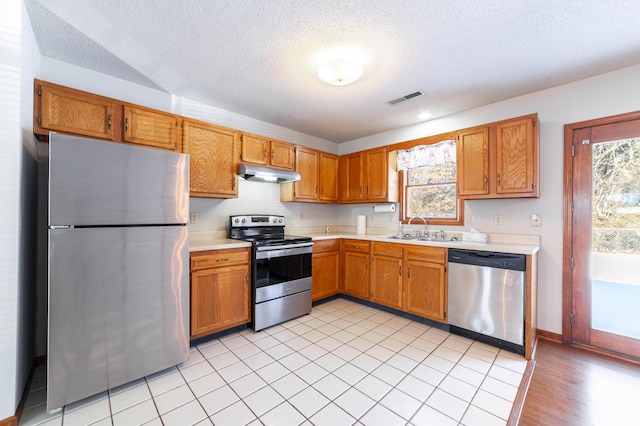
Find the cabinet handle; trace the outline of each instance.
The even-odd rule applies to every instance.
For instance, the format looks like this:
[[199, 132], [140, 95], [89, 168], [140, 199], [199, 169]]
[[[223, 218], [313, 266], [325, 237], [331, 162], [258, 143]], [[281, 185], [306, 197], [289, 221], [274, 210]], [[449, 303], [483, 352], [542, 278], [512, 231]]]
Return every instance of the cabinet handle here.
[[488, 175], [485, 175], [484, 178], [484, 187], [487, 187], [488, 183]]
[[248, 274], [249, 273], [245, 272], [245, 285], [248, 285]]
[[410, 272], [410, 268], [408, 268], [408, 278], [410, 278], [411, 277]]
[[532, 185], [532, 190], [535, 190], [536, 189], [536, 185], [534, 182]]
[[331, 247], [329, 245], [325, 245], [324, 247], [323, 245], [323, 249], [328, 249]]
[[264, 159], [265, 163], [266, 162], [267, 156], [267, 150], [265, 147], [263, 155]]
[[129, 120], [128, 117], [125, 117], [125, 127], [124, 129], [125, 133], [128, 133], [129, 124]]
[[365, 265], [365, 270], [368, 270], [368, 263], [369, 263], [367, 258]]
[[498, 188], [501, 184], [501, 175], [499, 172], [497, 175], [497, 182]]
[[399, 276], [402, 276], [402, 265], [400, 265], [399, 268]]
[[364, 194], [363, 193], [363, 189], [361, 185], [360, 187], [360, 195]]
[[273, 162], [275, 158], [275, 149], [272, 149], [271, 152], [271, 161]]
[[226, 262], [230, 260], [229, 258], [225, 258], [223, 259], [216, 259], [216, 263], [222, 262]]
[[359, 249], [361, 247], [356, 245], [355, 245], [351, 246], [355, 249]]
[[112, 124], [112, 116], [110, 113], [107, 118], [107, 129], [110, 130], [111, 130]]

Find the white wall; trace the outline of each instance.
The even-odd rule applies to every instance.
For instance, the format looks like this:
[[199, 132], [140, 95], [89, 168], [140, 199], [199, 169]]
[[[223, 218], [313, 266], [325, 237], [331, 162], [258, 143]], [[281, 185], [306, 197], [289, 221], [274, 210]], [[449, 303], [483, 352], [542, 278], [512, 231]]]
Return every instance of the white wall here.
[[[475, 215], [474, 227], [484, 232], [497, 233], [537, 234], [542, 237], [539, 267], [539, 289], [538, 328], [557, 333], [562, 333], [562, 266], [563, 224], [563, 166], [564, 124], [640, 110], [640, 65], [613, 72], [452, 115], [444, 118], [375, 135], [341, 144], [339, 153], [344, 154], [374, 147], [441, 133], [537, 112], [540, 120], [540, 137], [541, 195], [540, 199], [482, 200], [466, 201], [465, 216]], [[340, 206], [340, 224], [355, 224], [355, 214], [362, 214], [362, 207]], [[528, 219], [533, 212], [543, 215], [542, 228], [532, 228]], [[503, 225], [499, 226], [492, 224], [495, 213], [503, 215]], [[380, 217], [380, 221], [387, 220], [391, 226], [397, 221], [397, 214], [392, 217]]]
[[[31, 28], [20, 0], [2, 0], [0, 8], [3, 12], [0, 21], [0, 106], [0, 141], [2, 145], [2, 154], [0, 158], [0, 191], [2, 198], [0, 205], [0, 366], [0, 420], [13, 416], [21, 397], [35, 356], [34, 345], [35, 257], [35, 226], [37, 165], [32, 120], [33, 111], [32, 100], [32, 76], [37, 63], [37, 55], [31, 55], [30, 50], [35, 44]], [[25, 98], [25, 91], [31, 95]]]

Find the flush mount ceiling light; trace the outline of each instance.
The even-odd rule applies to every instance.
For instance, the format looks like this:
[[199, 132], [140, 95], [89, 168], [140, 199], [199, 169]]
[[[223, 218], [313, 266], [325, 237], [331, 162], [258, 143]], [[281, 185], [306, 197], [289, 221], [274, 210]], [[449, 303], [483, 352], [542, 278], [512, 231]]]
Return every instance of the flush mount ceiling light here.
[[360, 61], [356, 59], [344, 58], [339, 58], [327, 62], [321, 65], [318, 69], [318, 77], [324, 82], [332, 85], [341, 86], [351, 84], [360, 78], [363, 73], [363, 67]]

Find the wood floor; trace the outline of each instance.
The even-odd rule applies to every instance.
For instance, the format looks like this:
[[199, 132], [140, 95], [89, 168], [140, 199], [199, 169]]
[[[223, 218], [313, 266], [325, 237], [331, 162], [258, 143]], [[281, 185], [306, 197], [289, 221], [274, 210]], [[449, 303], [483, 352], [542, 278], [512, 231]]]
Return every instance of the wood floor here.
[[640, 365], [622, 361], [602, 355], [540, 339], [537, 346], [536, 365], [518, 425], [625, 425], [640, 424]]

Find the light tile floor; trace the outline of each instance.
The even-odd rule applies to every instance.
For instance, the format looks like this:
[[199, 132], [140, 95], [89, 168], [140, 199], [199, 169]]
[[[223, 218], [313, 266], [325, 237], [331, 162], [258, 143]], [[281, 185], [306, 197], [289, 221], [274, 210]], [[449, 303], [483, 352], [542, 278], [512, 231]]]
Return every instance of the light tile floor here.
[[311, 314], [257, 333], [247, 329], [192, 347], [188, 362], [63, 408], [63, 413], [47, 414], [45, 409], [46, 379], [44, 367], [36, 371], [19, 425], [196, 425], [372, 425], [505, 425], [527, 362], [523, 357], [398, 316], [343, 299], [337, 299], [314, 307]]

